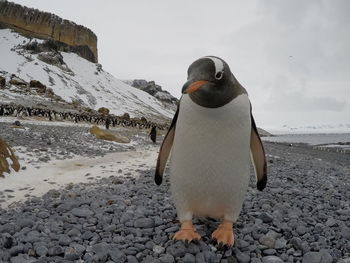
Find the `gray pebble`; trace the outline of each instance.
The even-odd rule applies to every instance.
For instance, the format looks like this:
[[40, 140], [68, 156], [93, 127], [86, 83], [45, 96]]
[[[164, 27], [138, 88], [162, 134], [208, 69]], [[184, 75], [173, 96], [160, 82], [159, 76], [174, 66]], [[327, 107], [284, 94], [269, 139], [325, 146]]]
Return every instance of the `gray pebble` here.
[[150, 218], [139, 218], [134, 221], [134, 227], [141, 228], [153, 228], [154, 226], [154, 220]]
[[74, 216], [75, 214], [75, 216], [84, 218], [92, 216], [94, 213], [94, 212], [87, 208], [73, 208], [71, 211]]
[[37, 255], [42, 256], [46, 256], [48, 253], [48, 248], [45, 246], [42, 245], [40, 246], [35, 247], [35, 251]]
[[184, 257], [183, 258], [183, 262], [186, 263], [195, 263], [196, 261], [195, 256], [191, 255], [193, 254], [186, 253]]
[[266, 256], [262, 258], [262, 262], [265, 263], [283, 263], [284, 261], [280, 258], [276, 256]]

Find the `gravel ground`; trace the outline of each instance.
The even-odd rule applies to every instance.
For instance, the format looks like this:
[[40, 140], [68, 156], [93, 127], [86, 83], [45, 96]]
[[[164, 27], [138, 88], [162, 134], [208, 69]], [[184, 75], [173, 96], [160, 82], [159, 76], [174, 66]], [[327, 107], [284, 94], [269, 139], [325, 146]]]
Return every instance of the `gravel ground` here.
[[[194, 223], [202, 237], [200, 242], [187, 244], [171, 241], [171, 235], [179, 229], [175, 211], [169, 195], [168, 176], [161, 187], [156, 186], [153, 181], [154, 170], [141, 171], [141, 176], [118, 177], [118, 173], [110, 177], [83, 184], [69, 185], [59, 190], [51, 190], [43, 196], [30, 199], [11, 209], [0, 209], [0, 262], [175, 262], [257, 262], [269, 263], [290, 262], [313, 263], [350, 263], [350, 172], [350, 155], [321, 151], [303, 147], [291, 147], [279, 144], [265, 143], [267, 153], [269, 157], [269, 179], [267, 188], [262, 192], [257, 191], [253, 179], [247, 194], [240, 217], [235, 226], [235, 244], [233, 248], [220, 248], [210, 240], [210, 236], [219, 223], [214, 219], [195, 219]], [[88, 156], [123, 150], [117, 145], [99, 141], [87, 136], [84, 128], [72, 127], [32, 127], [32, 132], [25, 135], [22, 131], [18, 131], [23, 138], [14, 133], [10, 134], [1, 125], [0, 136], [9, 140], [12, 146], [24, 146], [33, 150], [51, 147], [53, 155], [60, 150]], [[139, 143], [147, 141], [135, 136]], [[97, 144], [101, 144], [98, 149], [94, 148]]]

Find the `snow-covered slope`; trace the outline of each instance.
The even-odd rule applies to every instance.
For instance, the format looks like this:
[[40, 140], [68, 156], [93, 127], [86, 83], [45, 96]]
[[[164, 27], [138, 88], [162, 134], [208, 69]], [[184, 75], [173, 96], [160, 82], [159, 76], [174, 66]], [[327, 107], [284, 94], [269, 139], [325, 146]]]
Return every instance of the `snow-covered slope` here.
[[[43, 42], [40, 40], [30, 39], [16, 33], [8, 29], [0, 29], [0, 76], [5, 76], [7, 84], [13, 76], [13, 74], [27, 82], [31, 80], [37, 80], [53, 90], [53, 92], [67, 102], [75, 101], [86, 107], [97, 109], [101, 107], [105, 107], [109, 108], [111, 113], [118, 115], [123, 115], [126, 111], [132, 117], [139, 117], [144, 116], [153, 119], [171, 118], [174, 113], [172, 109], [165, 108], [163, 104], [154, 97], [145, 92], [130, 86], [121, 81], [102, 69], [101, 65], [90, 62], [73, 53], [60, 52], [59, 59], [62, 63], [59, 65], [44, 62], [46, 57], [50, 58], [53, 54], [49, 52], [35, 53], [29, 50], [26, 50], [23, 46], [34, 41]], [[10, 92], [12, 88], [7, 85], [7, 89], [0, 89], [0, 102], [18, 101], [29, 100], [28, 95]], [[38, 98], [33, 95], [33, 100]]]

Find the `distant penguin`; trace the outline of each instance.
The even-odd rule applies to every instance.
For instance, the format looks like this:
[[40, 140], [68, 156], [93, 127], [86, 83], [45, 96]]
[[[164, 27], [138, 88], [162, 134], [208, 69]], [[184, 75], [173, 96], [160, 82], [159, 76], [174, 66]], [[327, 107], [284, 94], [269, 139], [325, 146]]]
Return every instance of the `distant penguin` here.
[[151, 129], [149, 136], [153, 142], [154, 143], [156, 143], [157, 131], [156, 126], [153, 126]]
[[233, 225], [239, 216], [247, 189], [249, 180], [251, 159], [252, 159], [257, 181], [257, 188], [262, 191], [265, 187], [267, 182], [266, 162], [264, 149], [255, 124], [249, 99], [247, 93], [231, 72], [227, 63], [218, 57], [208, 56], [199, 59], [192, 63], [188, 70], [188, 80], [183, 87], [180, 102], [169, 129], [161, 146], [157, 162], [155, 174], [155, 183], [161, 184], [167, 160], [171, 151], [170, 176], [170, 186], [172, 195], [181, 225], [180, 229], [174, 236], [175, 240], [189, 241], [200, 238], [192, 224], [192, 216], [206, 216], [224, 220], [214, 232], [211, 237], [219, 243], [230, 246], [234, 244]]

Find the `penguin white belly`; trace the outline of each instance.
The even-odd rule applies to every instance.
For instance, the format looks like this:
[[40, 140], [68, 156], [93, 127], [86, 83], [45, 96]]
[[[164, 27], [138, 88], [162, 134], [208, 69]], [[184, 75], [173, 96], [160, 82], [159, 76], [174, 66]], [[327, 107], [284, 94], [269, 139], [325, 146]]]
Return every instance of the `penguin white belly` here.
[[205, 108], [194, 103], [187, 95], [183, 95], [180, 106], [171, 158], [170, 175], [171, 191], [180, 221], [190, 220], [193, 215], [227, 219], [235, 222], [240, 212], [249, 181], [250, 165], [250, 142], [251, 124], [249, 99], [246, 93], [238, 96], [228, 104], [218, 108]]

